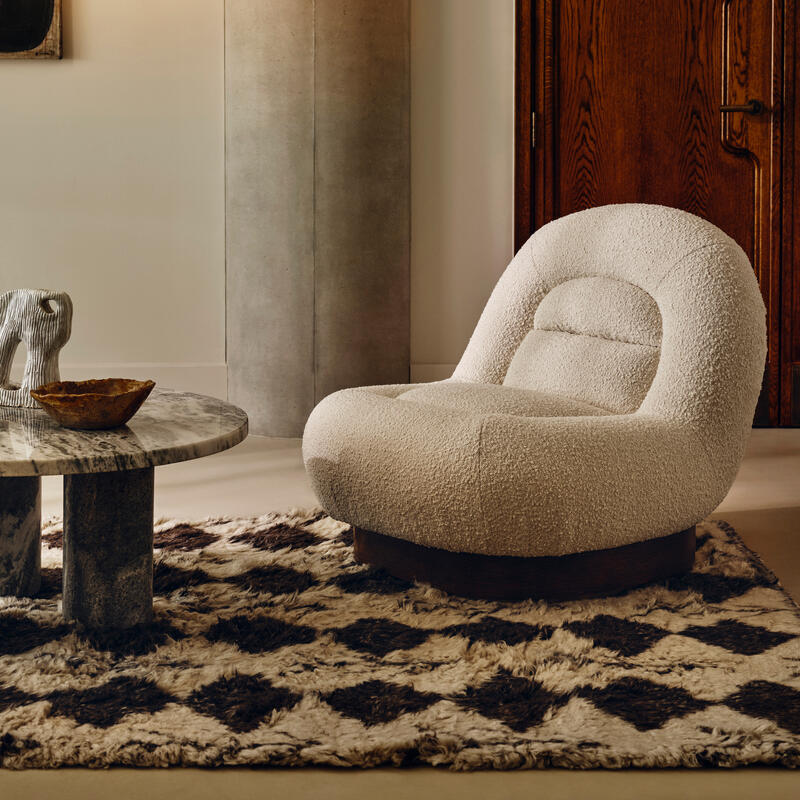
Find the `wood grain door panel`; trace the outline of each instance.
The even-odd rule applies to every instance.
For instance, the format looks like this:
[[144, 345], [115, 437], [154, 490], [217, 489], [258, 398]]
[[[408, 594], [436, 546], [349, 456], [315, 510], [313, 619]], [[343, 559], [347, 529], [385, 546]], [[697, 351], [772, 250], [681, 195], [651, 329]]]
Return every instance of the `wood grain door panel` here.
[[[578, 210], [609, 203], [650, 202], [681, 208], [708, 219], [731, 235], [747, 252], [756, 272], [768, 312], [768, 358], [757, 422], [775, 425], [780, 423], [781, 299], [781, 260], [784, 94], [784, 0], [666, 0], [633, 3], [627, 0], [517, 0], [517, 78], [516, 247], [520, 246], [533, 230], [553, 219]], [[758, 99], [765, 108], [758, 114], [720, 112], [721, 105], [740, 105]], [[530, 112], [536, 115], [535, 147], [530, 147], [534, 134]]]

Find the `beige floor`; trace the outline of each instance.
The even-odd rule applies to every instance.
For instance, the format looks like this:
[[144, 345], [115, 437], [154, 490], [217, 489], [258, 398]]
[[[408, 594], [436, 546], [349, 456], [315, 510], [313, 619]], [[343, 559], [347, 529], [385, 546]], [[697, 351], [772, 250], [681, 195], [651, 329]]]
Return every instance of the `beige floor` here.
[[[149, 771], [120, 769], [101, 772], [78, 770], [47, 772], [0, 773], [0, 800], [98, 798], [162, 800], [248, 799], [269, 796], [290, 800], [304, 797], [393, 800], [397, 798], [487, 798], [501, 800], [526, 797], [551, 798], [605, 797], [620, 800], [654, 798], [726, 798], [800, 798], [800, 773], [784, 770], [756, 769], [711, 772], [683, 771], [570, 772], [557, 770], [511, 773], [452, 774], [432, 769], [355, 771], [304, 770], [300, 771], [200, 770]], [[199, 461], [159, 468], [156, 480], [156, 515], [194, 519], [212, 515], [256, 515], [266, 511], [311, 506], [315, 501], [302, 468], [298, 441], [252, 437], [232, 451]], [[800, 599], [800, 431], [796, 430], [756, 430], [736, 483], [715, 514], [733, 524], [752, 548], [758, 551], [795, 597]], [[60, 513], [61, 479], [45, 478], [42, 507], [45, 515]]]

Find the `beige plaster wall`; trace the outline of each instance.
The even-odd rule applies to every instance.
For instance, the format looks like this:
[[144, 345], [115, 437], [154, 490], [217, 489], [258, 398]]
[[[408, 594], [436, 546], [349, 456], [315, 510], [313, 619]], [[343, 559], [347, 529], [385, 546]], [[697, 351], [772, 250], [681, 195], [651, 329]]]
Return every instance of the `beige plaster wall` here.
[[514, 0], [411, 0], [411, 344], [412, 380], [429, 380], [448, 377], [462, 353], [491, 289], [513, 254], [513, 158]]
[[16, 287], [44, 287], [68, 290], [75, 304], [73, 336], [62, 355], [65, 377], [103, 374], [150, 375], [164, 383], [223, 395], [225, 391], [224, 304], [224, 189], [223, 0], [64, 0], [64, 61], [0, 61], [0, 291]]
[[[0, 64], [0, 290], [18, 286], [45, 286], [70, 290], [76, 305], [74, 334], [62, 358], [69, 377], [113, 372], [154, 376], [163, 383], [220, 394], [225, 392], [224, 47], [223, 0], [141, 0], [135, 3], [104, 0], [64, 0], [65, 60], [57, 62], [6, 61]], [[411, 0], [411, 378], [430, 379], [447, 375], [460, 356], [481, 309], [512, 252], [513, 0]]]

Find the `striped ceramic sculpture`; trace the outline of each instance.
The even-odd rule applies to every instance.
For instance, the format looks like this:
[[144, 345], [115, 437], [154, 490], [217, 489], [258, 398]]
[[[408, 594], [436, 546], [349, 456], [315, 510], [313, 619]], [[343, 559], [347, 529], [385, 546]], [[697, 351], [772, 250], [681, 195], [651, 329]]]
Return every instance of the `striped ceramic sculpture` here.
[[[0, 294], [0, 405], [7, 406], [37, 408], [38, 404], [30, 395], [29, 391], [47, 383], [60, 380], [58, 357], [60, 351], [70, 337], [73, 307], [71, 299], [66, 293], [34, 289], [19, 289]], [[27, 349], [27, 358], [21, 385], [10, 382], [10, 374], [15, 353], [20, 342], [24, 343]]]

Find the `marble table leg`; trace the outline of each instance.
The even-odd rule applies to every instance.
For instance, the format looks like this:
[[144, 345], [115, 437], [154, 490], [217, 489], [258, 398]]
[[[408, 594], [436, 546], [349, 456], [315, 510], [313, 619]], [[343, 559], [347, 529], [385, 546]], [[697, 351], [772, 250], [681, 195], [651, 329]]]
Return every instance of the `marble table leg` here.
[[63, 612], [65, 619], [77, 621], [90, 628], [125, 628], [153, 620], [153, 513], [154, 469], [146, 468], [127, 471], [66, 475], [64, 482], [64, 535]]
[[33, 596], [39, 591], [41, 575], [41, 480], [38, 476], [22, 477], [0, 477], [0, 595]]

